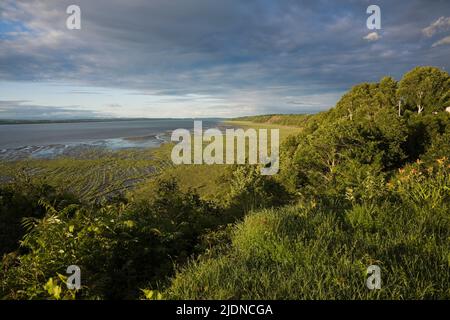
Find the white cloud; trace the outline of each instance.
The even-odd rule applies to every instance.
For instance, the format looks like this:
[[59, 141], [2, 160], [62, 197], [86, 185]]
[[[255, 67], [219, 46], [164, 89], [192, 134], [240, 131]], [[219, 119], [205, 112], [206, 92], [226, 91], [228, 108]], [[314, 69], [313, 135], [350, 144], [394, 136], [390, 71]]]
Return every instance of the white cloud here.
[[0, 100], [0, 119], [54, 119], [85, 118], [108, 117], [111, 115], [107, 113], [101, 113], [96, 111], [88, 110], [76, 105], [70, 106], [50, 106], [34, 104], [27, 100]]
[[[439, 65], [449, 68], [446, 47], [442, 46], [429, 50], [432, 43], [448, 35], [444, 33], [426, 42], [426, 47], [417, 42], [423, 28], [440, 17], [447, 8], [444, 2], [434, 5], [425, 0], [416, 0], [406, 7], [390, 1], [386, 10], [397, 16], [388, 29], [380, 33], [361, 30], [361, 8], [355, 1], [337, 14], [330, 15], [330, 10], [322, 10], [322, 5], [307, 1], [283, 0], [267, 6], [265, 2], [231, 0], [223, 2], [203, 0], [129, 0], [79, 0], [75, 2], [82, 8], [82, 30], [74, 31], [66, 29], [66, 8], [74, 0], [0, 0], [0, 17], [7, 27], [0, 30], [0, 90], [3, 100], [31, 100], [26, 105], [55, 107], [66, 106], [67, 102], [100, 112], [123, 116], [137, 116], [242, 115], [259, 113], [298, 112], [327, 109], [340, 97], [331, 95], [326, 100], [323, 95], [333, 92], [341, 92], [357, 82], [375, 81], [388, 72], [397, 77], [414, 65]], [[367, 54], [367, 45], [371, 46], [371, 54]], [[441, 18], [439, 26], [446, 21]], [[58, 92], [64, 89], [67, 95]]]
[[450, 17], [444, 17], [442, 16], [434, 22], [427, 27], [423, 29], [422, 30], [423, 34], [428, 37], [430, 37], [437, 33], [441, 31], [445, 31], [450, 29]]
[[436, 42], [431, 46], [433, 47], [437, 47], [437, 46], [450, 44], [450, 36], [448, 36]]
[[382, 38], [381, 37], [377, 32], [374, 32], [367, 34], [363, 39], [373, 42], [371, 41], [377, 41]]
[[[446, 17], [442, 16], [427, 27], [423, 29], [422, 28], [422, 33], [427, 37], [431, 37], [436, 34], [444, 32], [450, 30], [450, 17]], [[438, 46], [450, 44], [450, 35], [448, 35], [433, 43], [432, 47], [436, 47]]]

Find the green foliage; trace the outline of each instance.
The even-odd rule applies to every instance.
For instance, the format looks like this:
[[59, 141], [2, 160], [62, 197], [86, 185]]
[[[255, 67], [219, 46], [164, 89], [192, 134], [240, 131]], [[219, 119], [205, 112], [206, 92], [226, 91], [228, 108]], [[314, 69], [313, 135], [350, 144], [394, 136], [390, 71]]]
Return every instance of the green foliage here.
[[[0, 248], [3, 258], [0, 267], [0, 298], [17, 299], [219, 299], [450, 299], [450, 265], [450, 114], [444, 111], [449, 102], [449, 74], [433, 67], [418, 67], [405, 75], [399, 83], [387, 76], [378, 83], [364, 83], [354, 87], [329, 111], [314, 115], [273, 115], [239, 118], [238, 125], [253, 120], [258, 128], [283, 126], [280, 174], [274, 177], [261, 176], [259, 166], [239, 165], [227, 169], [223, 166], [171, 167], [167, 156], [170, 146], [164, 146], [156, 152], [120, 152], [96, 156], [87, 154], [83, 158], [0, 163], [2, 184], [0, 188]], [[369, 291], [365, 286], [366, 267], [372, 264], [380, 265], [382, 272], [382, 290]], [[67, 290], [65, 269], [72, 264], [80, 266], [82, 273], [82, 289], [75, 291]]]
[[78, 200], [72, 195], [63, 191], [58, 190], [48, 184], [38, 181], [34, 181], [21, 170], [13, 181], [0, 187], [0, 256], [6, 253], [16, 250], [19, 244], [19, 241], [25, 233], [25, 231], [21, 224], [23, 218], [29, 217], [36, 218], [41, 218], [46, 214], [46, 209], [42, 206], [40, 201], [44, 200], [57, 208], [61, 208], [70, 204], [78, 203]]
[[233, 121], [249, 121], [255, 123], [278, 124], [278, 125], [291, 126], [303, 127], [312, 119], [312, 115], [302, 114], [288, 114], [290, 115], [282, 114], [272, 114], [274, 115], [269, 115], [253, 116], [234, 118]]
[[413, 161], [426, 153], [430, 155], [423, 158], [442, 157], [450, 154], [449, 149], [450, 144], [446, 143], [450, 132], [450, 113], [442, 112], [443, 113], [434, 114], [420, 115], [415, 113], [408, 115], [408, 132], [405, 150], [410, 160]]
[[[244, 222], [236, 226], [232, 238], [232, 246], [216, 256], [204, 255], [179, 272], [165, 293], [168, 299], [411, 299], [449, 299], [450, 264], [448, 259], [450, 244], [449, 190], [450, 174], [448, 163], [441, 163], [438, 169], [418, 171], [413, 175], [402, 173], [392, 179], [392, 198], [388, 200], [379, 199], [373, 204], [354, 204], [348, 210], [343, 206], [330, 212], [327, 204], [291, 206], [277, 210], [263, 210], [247, 216]], [[381, 267], [382, 290], [369, 291], [365, 286], [366, 268], [374, 263]]]
[[174, 263], [180, 263], [196, 252], [201, 249], [201, 235], [207, 232], [208, 228], [215, 227], [223, 219], [211, 203], [202, 201], [194, 192], [180, 193], [174, 180], [160, 182], [155, 199], [146, 203], [142, 202], [126, 204], [107, 205], [98, 209], [79, 206], [69, 206], [59, 211], [47, 204], [47, 215], [41, 219], [29, 219], [24, 223], [31, 230], [22, 240], [22, 246], [28, 253], [18, 256], [13, 259], [4, 259], [2, 267], [6, 272], [1, 284], [2, 295], [11, 298], [46, 298], [50, 289], [55, 299], [60, 294], [59, 289], [44, 288], [44, 284], [57, 274], [64, 274], [67, 266], [75, 264], [82, 269], [83, 288], [79, 294], [82, 298], [126, 298], [139, 297], [139, 287], [150, 286], [155, 287], [172, 273]]
[[242, 210], [246, 213], [254, 209], [280, 205], [289, 201], [290, 196], [281, 184], [270, 177], [261, 175], [260, 168], [259, 166], [242, 165], [236, 165], [233, 169], [229, 179], [230, 190], [228, 194], [228, 201], [230, 206]]
[[130, 190], [136, 185], [159, 173], [163, 169], [171, 165], [169, 144], [155, 150], [130, 150], [111, 152], [100, 150], [85, 151], [70, 157], [64, 157], [53, 159], [30, 159], [18, 161], [6, 161], [0, 163], [0, 181], [9, 181], [14, 179], [18, 172], [26, 175], [35, 180], [39, 180], [43, 183], [56, 187], [60, 190], [74, 195], [83, 201], [95, 202], [99, 203], [105, 201], [113, 200], [117, 197], [123, 197], [126, 192]]
[[403, 122], [396, 117], [392, 119], [390, 126], [386, 125], [386, 121], [389, 117], [390, 110], [386, 109], [381, 111], [370, 120], [351, 121], [344, 119], [340, 119], [330, 124], [326, 123], [310, 134], [304, 134], [298, 139], [287, 141], [283, 147], [282, 156], [282, 174], [294, 189], [301, 189], [303, 193], [311, 192], [315, 194], [324, 192], [324, 188], [339, 195], [345, 193], [345, 183], [342, 185], [342, 176], [348, 176], [353, 168], [360, 166], [373, 171], [371, 167], [375, 167], [378, 175], [389, 169], [394, 168], [403, 163], [406, 156], [402, 148], [403, 143], [406, 139], [406, 128]]
[[421, 113], [420, 112], [430, 113], [443, 110], [450, 105], [450, 77], [448, 73], [437, 68], [433, 67], [416, 67], [411, 71], [404, 75], [403, 79], [399, 82], [398, 93], [398, 97], [404, 101], [408, 109]]
[[[448, 158], [450, 154], [450, 115], [443, 111], [448, 104], [449, 75], [435, 68], [423, 67], [406, 74], [400, 84], [388, 76], [378, 83], [357, 85], [344, 95], [334, 109], [322, 114], [311, 116], [298, 135], [289, 137], [282, 144], [280, 183], [297, 195], [298, 205], [275, 210], [261, 210], [248, 215], [243, 223], [237, 224], [231, 238], [231, 245], [222, 249], [221, 253], [205, 254], [179, 271], [166, 292], [167, 298], [200, 299], [407, 299], [448, 299], [450, 295], [449, 251], [450, 229], [450, 180]], [[381, 265], [383, 286], [380, 291], [370, 291], [365, 287], [366, 267], [372, 264]], [[272, 121], [274, 116], [256, 117], [255, 121]], [[418, 114], [418, 105], [425, 110]]]

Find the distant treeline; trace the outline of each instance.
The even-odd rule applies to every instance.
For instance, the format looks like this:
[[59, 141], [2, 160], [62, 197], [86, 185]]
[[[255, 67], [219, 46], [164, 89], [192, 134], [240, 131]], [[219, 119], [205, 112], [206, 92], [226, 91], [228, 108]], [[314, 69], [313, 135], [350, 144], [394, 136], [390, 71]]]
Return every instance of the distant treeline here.
[[32, 119], [28, 120], [22, 119], [0, 119], [0, 125], [5, 124], [36, 124], [57, 123], [69, 123], [92, 122], [99, 122], [122, 121], [146, 120], [148, 119], [143, 118], [135, 118], [131, 119], [125, 118], [100, 118], [98, 119], [61, 119], [57, 120], [43, 119]]
[[268, 115], [248, 116], [244, 117], [234, 118], [233, 121], [247, 121], [259, 123], [277, 124], [282, 125], [299, 127], [303, 127], [307, 123], [309, 119], [313, 116], [309, 114], [270, 114]]
[[[55, 120], [45, 119], [32, 119], [28, 120], [22, 119], [0, 119], [0, 125], [11, 124], [36, 124], [59, 123], [73, 123], [96, 122], [101, 122], [124, 121], [135, 121], [158, 120], [175, 120], [175, 118], [91, 118], [87, 119], [59, 119]], [[176, 118], [176, 120], [188, 120], [192, 118]]]

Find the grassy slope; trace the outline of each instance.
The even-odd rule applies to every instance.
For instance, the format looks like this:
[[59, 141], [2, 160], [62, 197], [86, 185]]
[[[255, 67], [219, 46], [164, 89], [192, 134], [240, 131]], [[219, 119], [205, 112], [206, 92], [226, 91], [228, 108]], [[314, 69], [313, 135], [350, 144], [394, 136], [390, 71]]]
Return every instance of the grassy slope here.
[[[167, 299], [413, 299], [450, 298], [450, 233], [449, 207], [447, 202], [450, 179], [449, 165], [441, 165], [441, 171], [436, 175], [423, 178], [429, 170], [397, 174], [385, 187], [391, 198], [375, 203], [356, 203], [349, 209], [334, 209], [303, 203], [279, 209], [265, 210], [252, 213], [234, 227], [231, 236], [231, 245], [219, 248], [193, 261], [186, 267], [180, 270], [165, 294]], [[373, 291], [366, 289], [366, 267], [372, 264], [380, 265], [382, 272], [382, 289]], [[249, 119], [267, 127], [276, 122], [286, 123], [285, 119], [271, 116], [261, 116], [232, 122], [245, 126], [254, 124]]]
[[274, 123], [266, 122], [258, 122], [247, 120], [231, 120], [224, 122], [232, 125], [246, 129], [247, 128], [252, 128], [257, 130], [260, 129], [280, 129], [280, 143], [290, 135], [299, 133], [301, 130], [301, 126], [291, 126]]
[[[224, 194], [228, 191], [228, 186], [223, 182], [221, 178], [226, 172], [228, 165], [182, 165], [166, 167], [158, 177], [165, 178], [175, 177], [179, 184], [181, 190], [185, 191], [190, 188], [196, 189], [203, 198], [210, 199], [221, 199]], [[280, 143], [288, 136], [299, 132], [302, 128], [288, 126], [264, 123], [259, 123], [248, 121], [226, 121], [225, 123], [236, 127], [260, 129], [280, 129]], [[155, 187], [156, 180], [150, 179], [138, 185], [135, 191], [133, 191], [133, 196], [138, 197], [146, 197], [150, 195]], [[164, 158], [169, 159], [170, 155], [170, 150], [166, 149], [162, 151]]]
[[257, 123], [268, 124], [272, 124], [295, 127], [303, 127], [310, 119], [314, 117], [314, 115], [300, 114], [275, 114], [271, 115], [264, 115], [243, 117], [239, 118], [235, 118], [234, 121], [241, 121]]
[[[231, 237], [232, 245], [212, 254], [207, 254], [180, 271], [165, 294], [168, 299], [409, 299], [450, 298], [450, 222], [448, 214], [450, 208], [446, 199], [450, 181], [449, 168], [446, 163], [435, 176], [423, 179], [425, 172], [411, 172], [400, 175], [393, 184], [402, 189], [397, 200], [374, 203], [355, 204], [349, 210], [332, 209], [311, 203], [252, 213], [243, 222], [236, 225]], [[382, 289], [373, 291], [366, 289], [366, 267], [373, 264], [379, 265], [381, 269]]]

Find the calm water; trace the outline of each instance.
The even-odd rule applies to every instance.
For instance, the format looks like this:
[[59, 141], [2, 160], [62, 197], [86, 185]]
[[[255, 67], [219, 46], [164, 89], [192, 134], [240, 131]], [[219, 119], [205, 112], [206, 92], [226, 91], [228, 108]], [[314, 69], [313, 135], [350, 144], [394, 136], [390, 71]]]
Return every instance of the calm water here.
[[[100, 147], [115, 150], [129, 148], [139, 148], [156, 147], [170, 139], [170, 135], [173, 130], [178, 128], [193, 129], [193, 119], [172, 119], [158, 120], [140, 120], [120, 121], [65, 123], [0, 125], [0, 159], [17, 159], [26, 157], [41, 158], [48, 158], [67, 153], [81, 147]], [[203, 120], [203, 128], [219, 127], [221, 120], [209, 120]]]

